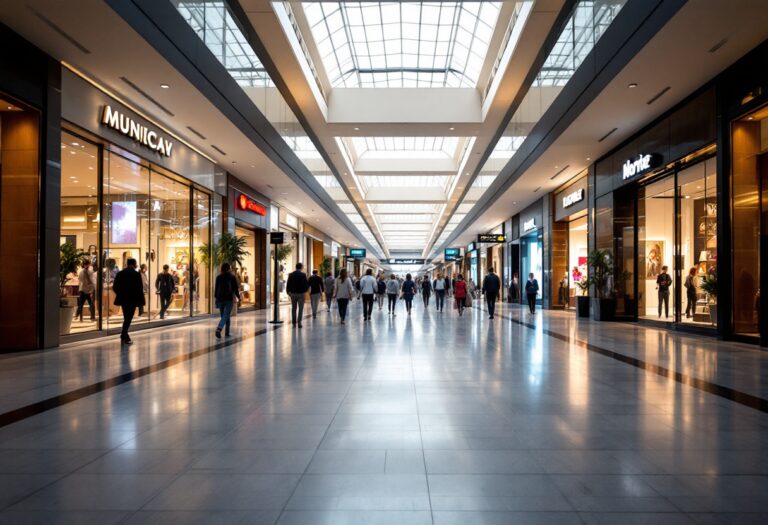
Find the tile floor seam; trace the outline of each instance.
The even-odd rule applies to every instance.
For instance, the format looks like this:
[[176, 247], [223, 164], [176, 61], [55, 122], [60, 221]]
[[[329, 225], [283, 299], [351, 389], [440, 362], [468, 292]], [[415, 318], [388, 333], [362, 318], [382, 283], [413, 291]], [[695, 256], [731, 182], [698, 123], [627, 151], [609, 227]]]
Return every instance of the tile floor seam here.
[[[304, 478], [310, 475], [308, 471], [311, 465], [327, 436], [329, 431], [337, 417], [364, 366], [365, 362], [370, 356], [370, 348], [366, 353], [366, 358], [361, 361], [342, 398], [317, 445], [304, 470], [299, 476], [299, 478], [287, 498], [274, 523], [278, 525], [290, 502]], [[329, 311], [331, 322], [332, 324], [335, 319], [333, 311]]]
[[421, 412], [418, 392], [416, 386], [416, 377], [415, 370], [413, 366], [413, 355], [412, 342], [409, 346], [409, 357], [411, 372], [411, 383], [416, 403], [416, 412], [419, 429], [420, 446], [424, 471], [425, 480], [429, 505], [431, 524], [435, 525], [434, 509], [432, 502], [432, 498], [429, 479], [429, 474], [424, 446], [423, 431], [421, 420]]

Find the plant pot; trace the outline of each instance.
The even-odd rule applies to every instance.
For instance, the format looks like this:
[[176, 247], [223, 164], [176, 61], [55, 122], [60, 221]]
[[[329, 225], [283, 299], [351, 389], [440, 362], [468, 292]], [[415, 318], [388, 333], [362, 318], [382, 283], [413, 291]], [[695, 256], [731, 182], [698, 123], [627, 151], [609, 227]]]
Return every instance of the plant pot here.
[[718, 307], [717, 303], [713, 303], [709, 304], [709, 314], [712, 324], [716, 326], [718, 322]]
[[577, 296], [577, 309], [578, 317], [588, 318], [590, 314], [590, 298], [587, 296]]
[[609, 298], [593, 298], [591, 302], [595, 320], [602, 321], [612, 321], [615, 316], [616, 304], [615, 299]]
[[60, 328], [59, 333], [62, 335], [66, 335], [70, 333], [72, 323], [76, 309], [76, 306], [72, 306], [67, 304], [60, 304], [59, 326]]

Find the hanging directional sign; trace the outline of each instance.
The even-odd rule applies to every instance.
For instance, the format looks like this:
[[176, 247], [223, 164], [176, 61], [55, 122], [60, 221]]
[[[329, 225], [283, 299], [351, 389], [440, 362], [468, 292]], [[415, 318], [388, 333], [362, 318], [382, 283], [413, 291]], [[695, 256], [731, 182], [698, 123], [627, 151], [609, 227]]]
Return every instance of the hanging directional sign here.
[[426, 260], [424, 259], [419, 259], [411, 258], [413, 259], [403, 258], [392, 258], [388, 260], [389, 264], [400, 265], [421, 265], [425, 264]]
[[366, 249], [355, 248], [351, 248], [349, 251], [349, 257], [356, 258], [366, 258]]
[[477, 238], [478, 243], [501, 243], [506, 242], [506, 234], [478, 234], [478, 240]]
[[272, 244], [279, 245], [284, 244], [284, 232], [271, 232], [270, 235], [270, 243]]
[[444, 261], [447, 262], [454, 261], [460, 259], [460, 248], [446, 248], [444, 251]]

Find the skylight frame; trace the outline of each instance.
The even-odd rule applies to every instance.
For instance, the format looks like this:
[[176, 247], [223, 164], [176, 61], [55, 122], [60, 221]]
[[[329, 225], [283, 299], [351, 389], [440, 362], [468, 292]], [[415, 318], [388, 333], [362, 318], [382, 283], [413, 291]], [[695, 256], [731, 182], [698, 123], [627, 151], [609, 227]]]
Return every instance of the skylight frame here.
[[302, 7], [328, 78], [332, 87], [477, 87], [481, 70], [499, 17], [501, 2], [452, 2], [303, 2]]

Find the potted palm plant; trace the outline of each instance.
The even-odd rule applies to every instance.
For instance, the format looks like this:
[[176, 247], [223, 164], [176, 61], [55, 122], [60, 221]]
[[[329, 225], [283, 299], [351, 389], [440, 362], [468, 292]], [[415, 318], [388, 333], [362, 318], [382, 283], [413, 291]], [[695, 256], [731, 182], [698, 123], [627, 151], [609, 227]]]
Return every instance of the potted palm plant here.
[[59, 317], [60, 333], [65, 335], [70, 333], [76, 307], [77, 307], [77, 297], [67, 295], [66, 290], [66, 284], [70, 273], [76, 272], [83, 258], [88, 254], [70, 243], [65, 243], [60, 246], [60, 271], [59, 275], [60, 295], [60, 313]]
[[588, 258], [588, 263], [590, 270], [589, 284], [594, 287], [597, 297], [592, 298], [592, 309], [594, 313], [594, 319], [601, 321], [608, 321], [613, 320], [615, 313], [615, 299], [612, 294], [611, 285], [614, 269], [611, 252], [608, 250], [602, 250], [596, 249], [589, 253]]
[[590, 280], [586, 277], [576, 282], [576, 285], [581, 292], [581, 295], [577, 296], [577, 311], [578, 317], [588, 318], [590, 310], [590, 299], [588, 296], [590, 285]]
[[[244, 236], [238, 236], [228, 232], [224, 232], [216, 243], [205, 243], [199, 248], [201, 265], [202, 264], [209, 268], [213, 268], [214, 272], [218, 272], [221, 265], [225, 262], [229, 263], [234, 271], [238, 268], [242, 269], [244, 260], [250, 253], [246, 250], [247, 238]], [[237, 315], [237, 307], [232, 310], [233, 315]]]
[[713, 325], [717, 325], [718, 315], [718, 308], [717, 301], [718, 289], [717, 276], [715, 272], [713, 272], [703, 277], [700, 287], [702, 291], [703, 291], [707, 294], [710, 319]]

